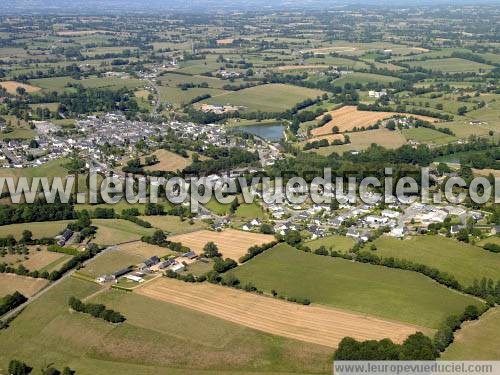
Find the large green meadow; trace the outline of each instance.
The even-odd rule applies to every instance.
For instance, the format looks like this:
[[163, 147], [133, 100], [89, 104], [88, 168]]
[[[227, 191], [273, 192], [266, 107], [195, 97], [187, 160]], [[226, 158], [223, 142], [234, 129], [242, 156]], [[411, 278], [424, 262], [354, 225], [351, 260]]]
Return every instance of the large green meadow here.
[[468, 304], [481, 304], [478, 300], [446, 288], [419, 273], [354, 262], [342, 259], [316, 255], [295, 249], [285, 244], [281, 244], [249, 261], [231, 272], [244, 284], [251, 282], [258, 288], [268, 293], [274, 290], [279, 294], [299, 298], [307, 298], [316, 303], [377, 316], [383, 318], [401, 321], [435, 329], [451, 314], [461, 313]]
[[440, 236], [419, 236], [401, 240], [383, 236], [375, 241], [377, 249], [374, 254], [385, 258], [392, 257], [406, 260], [436, 268], [441, 271], [453, 275], [459, 282], [465, 286], [469, 286], [473, 284], [474, 280], [479, 280], [483, 277], [490, 278], [494, 280], [500, 280], [500, 254], [493, 253], [478, 247]]

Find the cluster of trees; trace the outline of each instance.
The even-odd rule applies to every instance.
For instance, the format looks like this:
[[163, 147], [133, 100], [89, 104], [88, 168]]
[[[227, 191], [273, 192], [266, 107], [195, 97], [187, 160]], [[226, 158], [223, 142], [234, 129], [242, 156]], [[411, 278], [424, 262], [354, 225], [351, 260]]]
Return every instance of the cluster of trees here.
[[243, 263], [262, 253], [278, 244], [278, 241], [274, 241], [269, 243], [261, 245], [255, 245], [249, 248], [246, 254], [239, 258], [239, 263]]
[[72, 269], [80, 265], [85, 261], [92, 258], [94, 256], [100, 251], [100, 248], [96, 245], [92, 243], [89, 243], [85, 251], [80, 252], [65, 263], [62, 266], [59, 270], [55, 270], [49, 273], [48, 271], [43, 271], [41, 272], [37, 270], [33, 271], [29, 270], [21, 264], [15, 268], [5, 263], [0, 263], [0, 273], [9, 273], [36, 278], [44, 278], [50, 281], [54, 281], [60, 278], [63, 274]]
[[400, 345], [393, 343], [390, 339], [362, 341], [361, 342], [349, 337], [344, 338], [340, 343], [334, 355], [334, 360], [434, 360], [454, 341], [454, 333], [461, 325], [465, 321], [475, 320], [479, 318], [481, 313], [477, 307], [473, 305], [469, 305], [461, 315], [453, 315], [447, 318], [436, 333], [433, 339], [429, 338], [420, 332], [411, 335]]
[[194, 162], [189, 166], [186, 167], [183, 172], [184, 174], [199, 175], [207, 175], [223, 171], [227, 171], [236, 167], [255, 164], [259, 159], [258, 153], [254, 153], [238, 148], [230, 148], [226, 149], [222, 148], [216, 153], [209, 155], [214, 159], [208, 160], [199, 160]]
[[76, 311], [86, 313], [98, 318], [105, 320], [112, 323], [120, 323], [125, 321], [125, 317], [121, 314], [111, 309], [107, 309], [104, 305], [100, 304], [84, 303], [80, 300], [73, 296], [69, 299], [68, 303], [71, 308]]
[[484, 311], [481, 312], [476, 306], [472, 305], [468, 305], [464, 311], [461, 315], [452, 315], [448, 317], [445, 321], [439, 328], [434, 337], [433, 343], [435, 348], [435, 353], [443, 352], [454, 340], [454, 333], [461, 325], [465, 321], [477, 320], [481, 315]]
[[493, 243], [487, 243], [482, 247], [486, 250], [496, 253], [500, 253], [500, 245]]
[[420, 332], [409, 336], [401, 345], [392, 342], [390, 339], [362, 341], [361, 342], [349, 337], [345, 337], [340, 343], [334, 355], [334, 360], [434, 360], [436, 356], [435, 348], [431, 339]]
[[19, 223], [46, 221], [71, 220], [76, 218], [76, 213], [72, 204], [56, 203], [49, 204], [41, 200], [37, 200], [32, 204], [0, 205], [0, 225]]
[[27, 299], [24, 295], [23, 295], [17, 291], [16, 291], [12, 294], [10, 294], [0, 298], [0, 316], [1, 316], [21, 305], [28, 300]]
[[[33, 369], [25, 363], [16, 359], [9, 361], [8, 372], [11, 375], [26, 375], [31, 374]], [[41, 371], [42, 375], [74, 375], [75, 371], [72, 370], [68, 367], [66, 367], [61, 371], [51, 366], [49, 366]]]
[[168, 245], [167, 237], [164, 232], [160, 230], [156, 230], [151, 236], [148, 235], [141, 237], [141, 241], [144, 242], [155, 245], [165, 247], [169, 246]]

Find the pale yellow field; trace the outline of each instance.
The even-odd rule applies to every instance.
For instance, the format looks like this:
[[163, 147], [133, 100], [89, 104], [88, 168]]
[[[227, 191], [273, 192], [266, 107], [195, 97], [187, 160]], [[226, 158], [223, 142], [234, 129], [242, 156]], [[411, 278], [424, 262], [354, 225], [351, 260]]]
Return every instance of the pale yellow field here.
[[16, 94], [16, 90], [19, 86], [20, 87], [25, 89], [27, 93], [32, 93], [41, 90], [41, 88], [27, 84], [22, 83], [14, 81], [3, 81], [5, 82], [0, 82], [0, 86], [6, 89], [9, 94]]
[[168, 240], [175, 242], [180, 242], [184, 245], [190, 248], [197, 253], [201, 253], [206, 243], [213, 242], [217, 245], [224, 258], [228, 257], [237, 261], [241, 256], [245, 255], [250, 247], [274, 241], [274, 236], [264, 234], [252, 233], [231, 229], [226, 229], [221, 232], [217, 232], [206, 230], [202, 230], [186, 234], [174, 236], [170, 236]]
[[364, 150], [370, 147], [373, 142], [385, 148], [394, 149], [406, 144], [406, 140], [399, 131], [391, 131], [385, 128], [378, 129], [349, 133], [351, 143], [342, 145], [324, 147], [317, 150], [311, 150], [314, 152], [323, 155], [328, 155], [334, 152], [341, 154], [348, 151], [355, 150]]
[[[328, 112], [332, 116], [332, 120], [326, 124], [311, 131], [312, 135], [316, 137], [322, 135], [331, 134], [334, 126], [338, 127], [340, 132], [347, 132], [351, 131], [355, 128], [367, 127], [375, 124], [380, 120], [387, 119], [399, 114], [394, 112], [383, 112], [359, 111], [356, 106], [344, 106], [344, 107]], [[437, 120], [430, 117], [407, 114], [405, 115], [431, 122], [435, 122]], [[318, 119], [324, 116], [322, 114]], [[399, 113], [402, 115], [405, 113]]]
[[154, 152], [154, 155], [156, 155], [160, 163], [145, 167], [144, 169], [150, 171], [173, 171], [182, 170], [191, 164], [192, 162], [191, 158], [185, 158], [181, 156], [167, 150], [161, 149]]
[[344, 337], [348, 336], [360, 340], [368, 340], [389, 338], [396, 342], [400, 343], [410, 335], [422, 329], [422, 328], [402, 323], [383, 320], [373, 317], [336, 309], [328, 308], [316, 305], [305, 306], [230, 288], [213, 285], [208, 283], [194, 284], [166, 278], [159, 278], [144, 286], [137, 288], [135, 292], [151, 298], [175, 304], [268, 333], [335, 348]]
[[17, 291], [22, 294], [26, 297], [30, 297], [43, 288], [49, 282], [45, 279], [26, 277], [13, 274], [3, 273], [0, 276], [0, 298], [8, 294], [11, 294]]
[[0, 258], [0, 262], [5, 262], [14, 266], [15, 267], [20, 263], [30, 271], [41, 270], [47, 267], [47, 271], [52, 270], [51, 265], [62, 265], [63, 259], [68, 259], [72, 256], [64, 254], [55, 252], [46, 251], [45, 249], [39, 251], [35, 250], [36, 246], [31, 247], [29, 255], [8, 254], [4, 257]]

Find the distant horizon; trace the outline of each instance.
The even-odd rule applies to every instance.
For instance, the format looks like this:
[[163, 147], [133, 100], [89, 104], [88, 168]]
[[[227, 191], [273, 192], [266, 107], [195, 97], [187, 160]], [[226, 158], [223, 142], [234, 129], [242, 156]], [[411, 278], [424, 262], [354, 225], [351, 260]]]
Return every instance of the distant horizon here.
[[341, 0], [337, 1], [323, 0], [274, 0], [270, 1], [262, 0], [235, 1], [227, 0], [122, 0], [110, 0], [102, 1], [96, 0], [67, 2], [62, 0], [14, 0], [0, 4], [0, 16], [7, 15], [40, 15], [49, 14], [53, 15], [90, 14], [120, 14], [135, 13], [144, 14], [176, 12], [188, 12], [199, 13], [229, 11], [243, 11], [262, 12], [268, 10], [318, 10], [327, 8], [350, 7], [358, 8], [367, 7], [372, 8], [434, 6], [493, 5], [500, 5], [500, 0], [484, 0], [477, 2], [473, 0], [418, 0], [414, 1], [402, 0]]

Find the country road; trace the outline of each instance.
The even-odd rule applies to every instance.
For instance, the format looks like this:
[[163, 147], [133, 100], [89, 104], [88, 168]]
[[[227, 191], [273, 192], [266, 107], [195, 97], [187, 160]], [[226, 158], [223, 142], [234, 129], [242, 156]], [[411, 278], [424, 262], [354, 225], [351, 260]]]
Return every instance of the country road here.
[[[26, 302], [12, 310], [0, 317], [3, 321], [7, 320], [14, 316], [20, 312], [31, 303], [37, 300], [47, 292], [64, 280], [71, 276], [77, 269], [72, 269], [63, 275], [62, 277], [55, 281], [50, 283], [47, 287], [44, 288], [37, 293], [30, 297]], [[89, 259], [82, 263], [82, 265], [85, 265], [102, 255], [108, 252], [116, 249], [118, 245], [114, 245], [106, 248], [97, 254], [92, 258]]]

